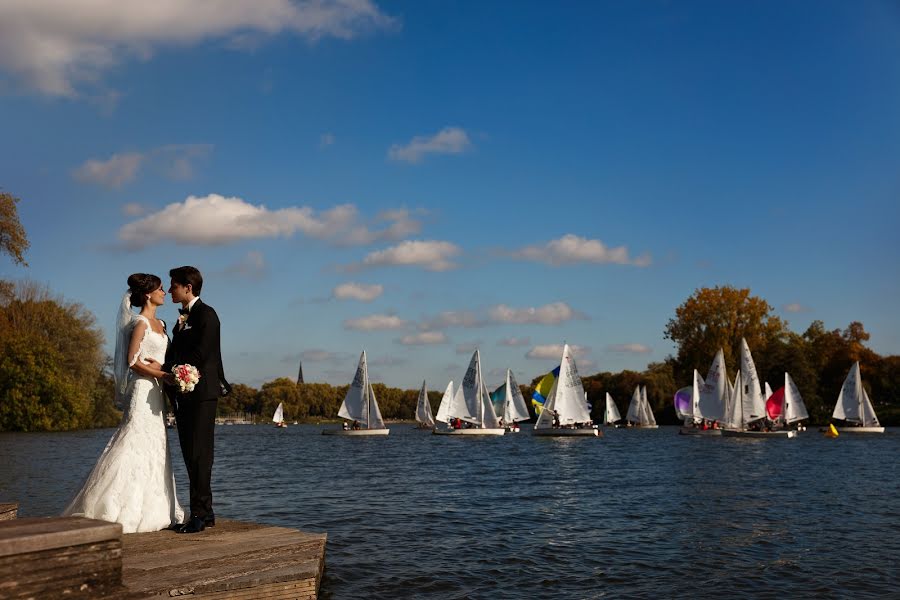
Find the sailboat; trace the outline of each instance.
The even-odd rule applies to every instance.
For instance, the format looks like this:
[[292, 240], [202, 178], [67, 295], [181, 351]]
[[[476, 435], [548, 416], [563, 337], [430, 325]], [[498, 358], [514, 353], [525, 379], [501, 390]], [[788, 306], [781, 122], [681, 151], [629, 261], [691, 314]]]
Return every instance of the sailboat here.
[[605, 406], [603, 424], [608, 427], [614, 427], [618, 428], [619, 426], [614, 423], [621, 420], [621, 416], [613, 399], [608, 392], [605, 395]]
[[678, 392], [689, 392], [689, 408], [679, 411], [684, 419], [684, 425], [679, 430], [679, 435], [721, 436], [721, 429], [711, 424], [721, 419], [722, 408], [723, 404], [721, 398], [725, 391], [724, 383], [725, 379], [724, 355], [720, 349], [710, 369], [708, 379], [715, 382], [707, 386], [706, 382], [695, 368], [693, 372], [693, 385], [689, 388], [683, 388]]
[[592, 423], [581, 379], [578, 374], [574, 359], [571, 355], [569, 346], [565, 343], [562, 355], [559, 373], [544, 403], [533, 430], [533, 436], [599, 436], [600, 432]]
[[426, 382], [423, 380], [422, 388], [421, 388], [417, 402], [416, 413], [417, 428], [422, 429], [432, 429], [435, 425], [435, 420], [432, 413], [431, 405], [428, 399], [426, 387]]
[[[389, 429], [385, 428], [384, 422], [378, 406], [377, 401], [368, 376], [366, 351], [362, 351], [355, 376], [340, 407], [338, 415], [346, 420], [342, 429], [327, 429], [322, 431], [322, 435], [367, 436], [379, 435], [384, 436], [389, 435]], [[353, 421], [353, 426], [349, 425], [347, 421]]]
[[858, 360], [850, 370], [844, 382], [835, 407], [832, 417], [837, 420], [843, 420], [849, 424], [845, 426], [837, 427], [838, 432], [857, 433], [884, 433], [884, 427], [880, 425], [872, 403], [862, 383]]
[[[480, 351], [476, 349], [473, 355], [461, 386], [456, 390], [448, 404], [446, 415], [442, 414], [444, 403], [443, 399], [438, 416], [447, 418], [447, 424], [456, 423], [456, 427], [444, 428], [435, 427], [432, 433], [440, 435], [503, 435], [506, 431], [500, 424], [483, 379], [480, 358]], [[452, 382], [448, 387], [449, 392], [452, 388]]]
[[732, 396], [729, 405], [729, 411], [724, 420], [725, 429], [721, 432], [723, 437], [761, 437], [765, 438], [774, 437], [794, 438], [798, 436], [798, 431], [785, 429], [775, 430], [766, 430], [761, 427], [761, 420], [756, 418], [753, 422], [759, 425], [761, 429], [749, 429], [751, 422], [747, 420], [747, 406], [753, 404], [747, 392], [750, 386], [744, 384], [743, 373], [738, 371]]
[[279, 403], [276, 409], [272, 419], [273, 423], [275, 423], [275, 427], [280, 428], [286, 428], [287, 426], [284, 420], [283, 411], [283, 403]]
[[502, 415], [502, 424], [509, 433], [516, 433], [520, 432], [519, 422], [527, 421], [531, 418], [520, 389], [510, 369], [507, 369], [505, 382], [490, 395], [496, 413]]
[[442, 397], [435, 420], [436, 422], [435, 427], [437, 427], [437, 423], [441, 423], [445, 425], [449, 425], [451, 418], [449, 414], [451, 404], [454, 396], [453, 385], [452, 379], [448, 384]]
[[656, 421], [648, 402], [646, 392], [646, 386], [636, 386], [626, 416], [626, 420], [630, 423], [629, 427], [648, 429], [654, 429], [658, 428]]

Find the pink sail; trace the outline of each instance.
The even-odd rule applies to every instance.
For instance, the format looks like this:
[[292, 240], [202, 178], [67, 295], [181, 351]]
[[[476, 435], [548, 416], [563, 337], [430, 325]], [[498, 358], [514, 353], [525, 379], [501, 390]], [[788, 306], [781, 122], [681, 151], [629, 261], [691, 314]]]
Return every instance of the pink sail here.
[[784, 387], [781, 387], [772, 394], [766, 401], [766, 411], [769, 418], [774, 420], [783, 414], [784, 404]]

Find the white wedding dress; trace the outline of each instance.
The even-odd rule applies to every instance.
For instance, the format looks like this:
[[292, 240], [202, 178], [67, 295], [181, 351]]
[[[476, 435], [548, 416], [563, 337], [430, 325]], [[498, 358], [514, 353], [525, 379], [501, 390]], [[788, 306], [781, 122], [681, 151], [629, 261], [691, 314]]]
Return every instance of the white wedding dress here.
[[[184, 512], [177, 500], [165, 422], [165, 402], [162, 388], [155, 378], [141, 376], [129, 370], [129, 378], [125, 396], [126, 403], [122, 422], [108, 443], [81, 490], [64, 511], [63, 516], [78, 516], [121, 523], [124, 533], [159, 531], [184, 520]], [[134, 323], [143, 320], [147, 325], [138, 353], [132, 358], [129, 366], [143, 358], [152, 358], [163, 364], [168, 341], [167, 335], [153, 332], [147, 319], [141, 315], [135, 315]]]

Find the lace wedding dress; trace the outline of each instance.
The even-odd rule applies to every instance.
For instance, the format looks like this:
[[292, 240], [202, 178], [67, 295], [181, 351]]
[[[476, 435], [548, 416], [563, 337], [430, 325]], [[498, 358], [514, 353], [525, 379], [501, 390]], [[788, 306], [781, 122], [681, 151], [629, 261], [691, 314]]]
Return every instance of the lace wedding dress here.
[[[155, 378], [141, 376], [130, 370], [129, 381], [125, 396], [126, 402], [123, 420], [107, 445], [82, 488], [63, 513], [64, 516], [79, 516], [121, 523], [124, 533], [157, 531], [184, 520], [184, 513], [177, 500], [165, 422], [165, 402], [162, 388]], [[138, 353], [131, 359], [129, 367], [142, 358], [152, 358], [163, 364], [168, 340], [166, 335], [153, 332], [147, 319], [141, 315], [136, 315], [134, 320], [142, 319], [147, 325]]]

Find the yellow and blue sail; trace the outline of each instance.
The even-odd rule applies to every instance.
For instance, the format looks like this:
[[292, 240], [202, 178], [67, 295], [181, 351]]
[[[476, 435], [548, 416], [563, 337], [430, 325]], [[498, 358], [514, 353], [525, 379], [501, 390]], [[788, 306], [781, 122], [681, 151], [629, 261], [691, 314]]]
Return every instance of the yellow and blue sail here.
[[556, 367], [553, 371], [545, 375], [537, 385], [532, 396], [532, 403], [536, 415], [539, 415], [543, 409], [544, 404], [559, 374], [560, 367]]

